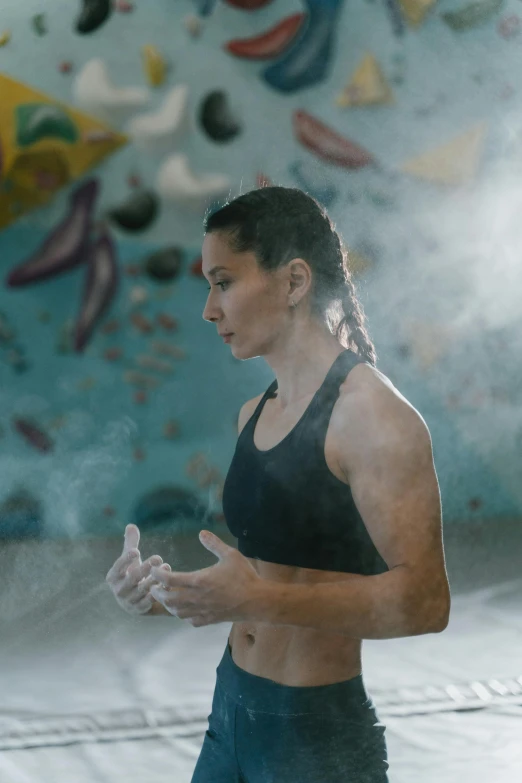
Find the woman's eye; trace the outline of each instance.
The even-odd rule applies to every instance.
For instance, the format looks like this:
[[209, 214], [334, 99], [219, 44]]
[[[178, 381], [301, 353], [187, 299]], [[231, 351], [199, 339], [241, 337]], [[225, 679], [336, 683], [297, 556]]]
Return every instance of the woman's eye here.
[[[228, 281], [221, 281], [214, 284], [217, 286], [228, 285]], [[207, 290], [211, 290], [211, 286], [208, 286]], [[223, 290], [222, 288], [221, 290]]]

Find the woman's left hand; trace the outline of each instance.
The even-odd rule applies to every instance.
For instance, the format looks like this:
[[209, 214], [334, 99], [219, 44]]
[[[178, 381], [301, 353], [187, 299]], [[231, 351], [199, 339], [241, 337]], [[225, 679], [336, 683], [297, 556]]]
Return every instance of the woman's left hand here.
[[212, 566], [192, 572], [173, 572], [157, 567], [151, 568], [151, 575], [162, 587], [156, 584], [150, 588], [151, 595], [164, 606], [169, 613], [181, 619], [187, 619], [195, 627], [219, 623], [252, 620], [252, 604], [258, 594], [263, 581], [249, 561], [236, 549], [229, 546], [214, 534], [209, 531], [202, 531], [199, 537], [202, 544], [219, 558], [219, 562]]

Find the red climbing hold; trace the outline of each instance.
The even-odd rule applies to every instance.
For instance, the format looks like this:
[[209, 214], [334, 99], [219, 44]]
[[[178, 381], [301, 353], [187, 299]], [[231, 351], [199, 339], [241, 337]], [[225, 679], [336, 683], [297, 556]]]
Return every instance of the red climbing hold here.
[[307, 14], [297, 13], [284, 19], [261, 35], [245, 39], [235, 39], [225, 43], [224, 48], [234, 56], [247, 59], [271, 59], [281, 54], [289, 45], [301, 26]]
[[257, 188], [271, 187], [273, 184], [271, 180], [265, 175], [261, 172], [258, 172], [256, 178], [256, 184]]
[[29, 444], [39, 451], [45, 453], [52, 451], [54, 447], [53, 441], [46, 432], [33, 422], [21, 417], [15, 417], [13, 420], [14, 429], [21, 435], [22, 435]]
[[367, 150], [339, 134], [304, 110], [295, 110], [293, 116], [294, 133], [298, 141], [313, 152], [319, 157], [331, 163], [350, 169], [358, 169], [374, 162], [374, 158]]

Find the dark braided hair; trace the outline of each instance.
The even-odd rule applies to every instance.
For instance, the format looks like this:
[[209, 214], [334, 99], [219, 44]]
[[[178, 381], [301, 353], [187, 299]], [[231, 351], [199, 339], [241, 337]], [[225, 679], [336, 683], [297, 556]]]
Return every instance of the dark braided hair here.
[[[230, 246], [234, 252], [253, 252], [261, 267], [266, 270], [273, 270], [283, 266], [295, 258], [302, 258], [307, 261], [313, 273], [311, 293], [311, 308], [314, 315], [326, 321], [330, 330], [345, 348], [353, 349], [369, 363], [375, 367], [377, 357], [376, 352], [365, 326], [365, 314], [359, 301], [349, 268], [348, 253], [329, 216], [316, 200], [299, 189], [279, 186], [269, 186], [250, 191], [229, 202], [206, 217], [204, 225], [205, 234], [220, 231], [227, 233]], [[344, 314], [340, 313], [339, 304]]]

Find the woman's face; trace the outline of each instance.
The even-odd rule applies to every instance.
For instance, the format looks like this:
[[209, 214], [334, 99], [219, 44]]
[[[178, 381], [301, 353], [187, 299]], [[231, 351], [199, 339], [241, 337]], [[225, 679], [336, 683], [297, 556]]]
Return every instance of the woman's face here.
[[233, 333], [229, 341], [233, 355], [237, 358], [244, 359], [256, 357], [269, 353], [275, 339], [280, 336], [288, 315], [288, 293], [282, 282], [287, 273], [284, 268], [271, 273], [264, 272], [259, 266], [253, 252], [237, 253], [232, 251], [226, 241], [225, 235], [217, 231], [205, 236], [202, 249], [202, 271], [210, 286], [209, 294], [202, 316], [205, 320], [214, 323], [219, 333]]

